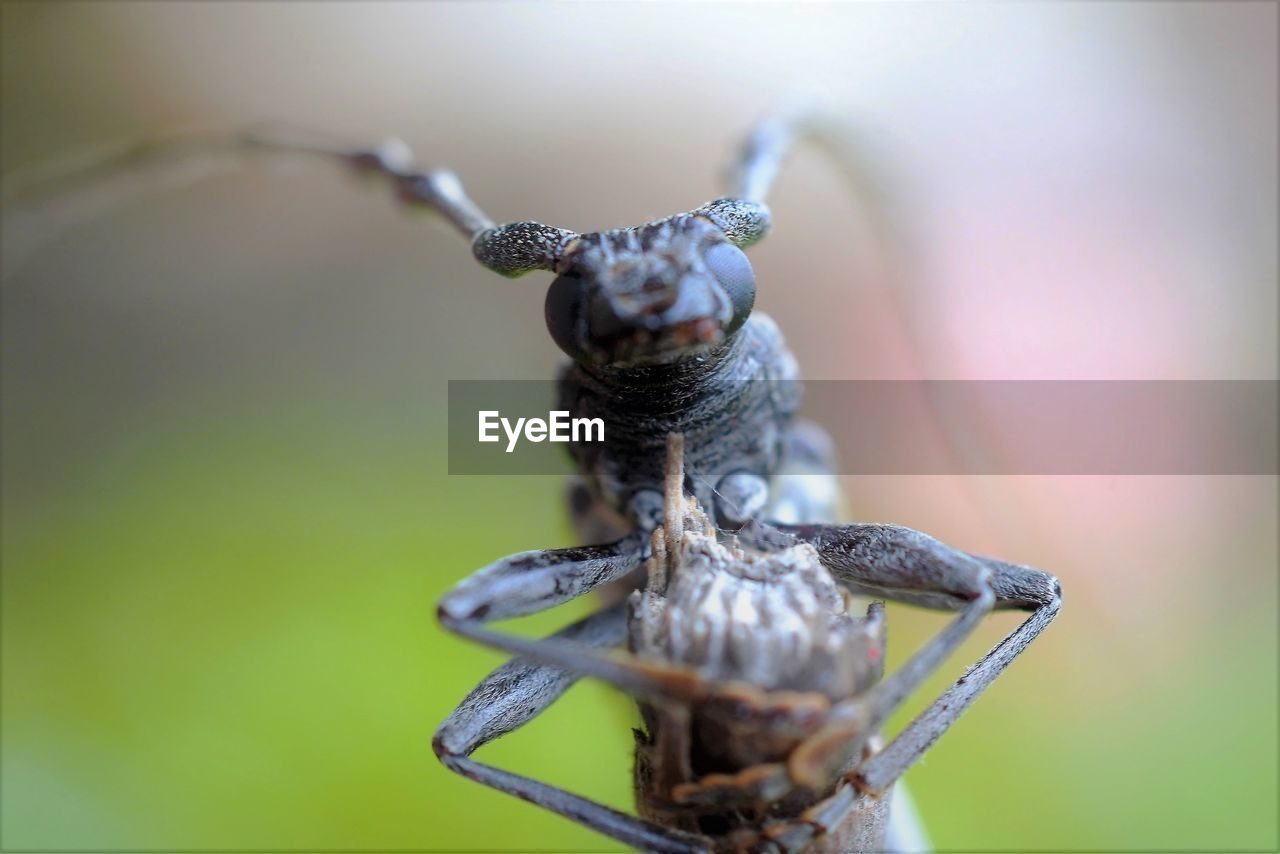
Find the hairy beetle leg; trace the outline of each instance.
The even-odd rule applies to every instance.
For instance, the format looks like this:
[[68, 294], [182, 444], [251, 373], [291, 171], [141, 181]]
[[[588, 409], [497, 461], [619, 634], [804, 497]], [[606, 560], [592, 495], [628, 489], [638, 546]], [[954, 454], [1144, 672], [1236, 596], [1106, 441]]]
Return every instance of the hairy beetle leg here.
[[[692, 835], [660, 827], [541, 782], [508, 772], [470, 759], [470, 754], [485, 744], [526, 724], [556, 701], [580, 676], [576, 672], [514, 658], [493, 672], [472, 691], [437, 730], [432, 745], [442, 763], [456, 773], [555, 812], [631, 846], [649, 850], [685, 854], [709, 849], [708, 842]], [[561, 630], [551, 637], [593, 648], [616, 647], [624, 642], [626, 635], [626, 603], [617, 603]]]
[[1060, 583], [1053, 575], [1033, 568], [959, 551], [913, 529], [881, 524], [775, 526], [779, 531], [815, 545], [823, 564], [854, 591], [932, 608], [965, 609], [935, 640], [873, 690], [877, 722], [882, 721], [959, 644], [985, 612], [993, 608], [1033, 610], [1033, 614], [974, 666], [897, 736], [884, 750], [862, 763], [852, 763], [845, 771], [862, 791], [884, 792], [951, 726], [985, 688], [1031, 643], [1056, 615], [1061, 605]]
[[611, 544], [527, 551], [505, 557], [470, 575], [442, 597], [438, 608], [440, 621], [449, 629], [469, 620], [482, 622], [526, 615], [554, 607], [622, 577], [640, 565], [647, 540], [637, 533]]
[[1052, 621], [1061, 607], [1060, 589], [1056, 579], [1046, 573], [1008, 564], [1002, 573], [997, 573], [997, 590], [1015, 580], [1023, 592], [1039, 591], [1040, 600], [1030, 616], [972, 667], [914, 720], [881, 752], [865, 762], [851, 778], [861, 790], [871, 792], [884, 791], [918, 760], [1000, 674]]

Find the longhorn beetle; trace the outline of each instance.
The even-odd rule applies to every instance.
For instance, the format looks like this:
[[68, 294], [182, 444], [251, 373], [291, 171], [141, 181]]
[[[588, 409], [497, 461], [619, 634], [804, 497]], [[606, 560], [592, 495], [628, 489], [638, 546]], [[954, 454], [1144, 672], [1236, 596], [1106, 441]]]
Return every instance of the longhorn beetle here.
[[[833, 798], [856, 799], [861, 808], [887, 811], [889, 787], [1052, 620], [1060, 607], [1060, 583], [1047, 572], [955, 550], [918, 531], [888, 524], [836, 524], [835, 469], [826, 433], [797, 417], [797, 366], [773, 321], [753, 309], [757, 281], [744, 251], [771, 227], [766, 198], [784, 157], [801, 141], [821, 142], [831, 131], [816, 115], [794, 110], [768, 118], [749, 135], [733, 167], [730, 196], [637, 227], [582, 234], [532, 221], [496, 225], [465, 193], [457, 177], [445, 170], [418, 171], [407, 145], [395, 140], [364, 150], [263, 134], [247, 134], [238, 142], [262, 149], [304, 152], [338, 158], [359, 173], [388, 179], [402, 203], [436, 211], [469, 241], [478, 263], [507, 277], [543, 270], [554, 273], [545, 301], [546, 328], [570, 360], [558, 377], [559, 408], [577, 417], [601, 417], [608, 426], [604, 442], [568, 445], [578, 472], [570, 486], [570, 512], [584, 546], [523, 552], [499, 560], [465, 578], [438, 603], [440, 623], [458, 634], [520, 656], [482, 680], [439, 728], [432, 743], [440, 760], [453, 771], [544, 807], [635, 847], [676, 852], [738, 845], [746, 831], [725, 816], [755, 816], [754, 830], [775, 829], [751, 843], [779, 849], [823, 847]], [[960, 612], [929, 645], [874, 690], [874, 702], [838, 702], [807, 731], [727, 775], [704, 752], [677, 766], [647, 760], [655, 778], [642, 781], [639, 818], [474, 760], [475, 749], [521, 726], [552, 704], [581, 674], [603, 677], [669, 713], [672, 701], [723, 699], [706, 662], [633, 660], [606, 653], [628, 640], [628, 614], [622, 605], [609, 605], [540, 642], [494, 632], [486, 622], [538, 612], [628, 577], [651, 557], [660, 563], [683, 547], [670, 528], [685, 498], [663, 479], [668, 435], [682, 437], [683, 487], [708, 514], [707, 542], [736, 533], [758, 548], [797, 559], [811, 578], [832, 580], [848, 592]], [[872, 730], [993, 608], [1028, 610], [1032, 614], [881, 750], [862, 758]], [[874, 849], [895, 843], [878, 836], [879, 818], [852, 845]], [[875, 634], [879, 616], [872, 612], [862, 629]], [[691, 614], [689, 632], [707, 622]], [[761, 710], [749, 704], [738, 711], [750, 717]], [[676, 737], [668, 718], [662, 738]], [[730, 562], [750, 563], [732, 550]]]
[[[757, 282], [743, 249], [765, 236], [771, 221], [765, 198], [783, 159], [797, 141], [821, 132], [822, 124], [801, 112], [767, 119], [749, 135], [733, 173], [732, 193], [690, 211], [635, 227], [583, 234], [531, 221], [497, 225], [466, 196], [457, 177], [446, 171], [418, 172], [402, 143], [342, 155], [358, 170], [388, 176], [402, 201], [435, 209], [469, 240], [481, 265], [510, 277], [541, 269], [554, 273], [544, 305], [548, 331], [570, 360], [559, 376], [560, 407], [576, 416], [602, 416], [608, 426], [605, 443], [570, 445], [579, 474], [569, 502], [580, 533], [617, 536], [611, 543], [512, 554], [472, 574], [444, 596], [438, 606], [441, 624], [459, 634], [521, 656], [487, 677], [440, 726], [432, 744], [444, 765], [469, 778], [543, 806], [632, 846], [667, 850], [697, 850], [705, 840], [478, 762], [470, 757], [478, 747], [524, 724], [562, 694], [578, 674], [602, 675], [624, 687], [651, 689], [652, 665], [625, 666], [599, 653], [625, 640], [627, 615], [619, 607], [607, 607], [540, 643], [493, 632], [484, 623], [541, 611], [628, 576], [650, 553], [652, 535], [663, 519], [663, 446], [669, 434], [682, 434], [687, 469], [716, 476], [689, 478], [686, 485], [723, 531], [742, 529], [762, 541], [780, 538], [810, 545], [824, 569], [851, 591], [960, 612], [935, 641], [885, 684], [879, 700], [890, 708], [993, 608], [1027, 609], [1034, 613], [882, 751], [859, 765], [851, 781], [864, 793], [880, 794], [921, 755], [1058, 612], [1060, 583], [1046, 572], [957, 551], [917, 531], [886, 524], [834, 525], [832, 502], [820, 479], [787, 476], [793, 472], [834, 473], [824, 433], [795, 419], [797, 366], [772, 320], [752, 310]], [[817, 770], [788, 762], [769, 786], [747, 791], [757, 807], [795, 813], [833, 791], [840, 763]], [[835, 734], [820, 729], [821, 746], [848, 734], [838, 728]], [[719, 769], [691, 768], [704, 782]]]

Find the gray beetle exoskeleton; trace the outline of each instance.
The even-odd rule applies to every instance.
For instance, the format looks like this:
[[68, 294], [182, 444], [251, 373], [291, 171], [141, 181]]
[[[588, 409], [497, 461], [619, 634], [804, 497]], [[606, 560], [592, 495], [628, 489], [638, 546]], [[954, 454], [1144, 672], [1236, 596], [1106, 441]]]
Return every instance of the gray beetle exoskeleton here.
[[[830, 132], [816, 116], [789, 111], [759, 124], [736, 159], [729, 196], [635, 228], [582, 233], [529, 221], [497, 225], [468, 197], [452, 172], [416, 170], [407, 146], [394, 140], [367, 151], [256, 133], [239, 138], [244, 145], [338, 157], [357, 171], [389, 179], [402, 202], [435, 210], [469, 240], [479, 263], [509, 278], [537, 270], [552, 272], [545, 313], [548, 332], [570, 360], [559, 376], [560, 409], [607, 422], [606, 441], [569, 445], [577, 470], [568, 504], [584, 546], [519, 552], [473, 573], [442, 598], [438, 618], [453, 632], [520, 656], [483, 679], [439, 728], [432, 743], [443, 764], [460, 774], [523, 798], [639, 849], [682, 851], [751, 847], [763, 850], [886, 850], [915, 844], [886, 795], [900, 777], [1055, 616], [1061, 604], [1058, 580], [1038, 570], [953, 549], [920, 532], [889, 524], [839, 524], [831, 442], [819, 427], [796, 418], [798, 369], [774, 322], [753, 309], [757, 282], [744, 251], [771, 227], [766, 197], [785, 155], [799, 142]], [[582, 675], [604, 679], [640, 697], [649, 709], [638, 764], [639, 818], [476, 761], [472, 752], [537, 716]], [[770, 652], [754, 663], [706, 648], [707, 637], [728, 631], [768, 646], [780, 637], [771, 616], [803, 614], [797, 641], [816, 649], [820, 635], [856, 657], [883, 645], [883, 619], [874, 607], [861, 621], [844, 613], [839, 594], [861, 594], [959, 613], [935, 638], [883, 682], [873, 662], [852, 660], [820, 674], [803, 670], [824, 657], [795, 659], [806, 677], [793, 685], [778, 683]], [[881, 750], [875, 748], [877, 726], [996, 607], [1032, 614]], [[632, 575], [648, 560], [645, 593], [609, 606], [541, 641], [497, 633], [484, 624], [549, 608]], [[720, 621], [673, 597], [670, 574], [777, 592], [787, 602], [763, 603]], [[675, 642], [671, 626], [710, 635]], [[735, 732], [748, 732], [749, 746], [723, 742]], [[736, 716], [743, 729], [709, 725]], [[809, 594], [823, 607], [795, 610]], [[737, 535], [755, 549], [749, 554], [730, 541]], [[770, 714], [779, 730], [755, 726]], [[701, 555], [703, 572], [686, 569]], [[607, 652], [628, 644], [631, 655]]]
[[[537, 269], [555, 274], [546, 301], [547, 330], [570, 359], [559, 378], [560, 407], [575, 417], [601, 417], [608, 426], [605, 442], [569, 446], [578, 470], [570, 504], [580, 536], [598, 544], [509, 555], [461, 581], [438, 605], [442, 624], [459, 634], [520, 656], [486, 678], [437, 729], [433, 747], [447, 767], [485, 784], [550, 809], [627, 844], [654, 851], [735, 848], [744, 840], [775, 850], [822, 850], [826, 835], [840, 829], [842, 844], [870, 851], [912, 844], [910, 828], [895, 825], [886, 795], [899, 778], [1054, 617], [1060, 606], [1060, 585], [1052, 575], [1024, 566], [959, 552], [917, 531], [886, 524], [837, 524], [830, 442], [818, 427], [797, 419], [796, 364], [773, 321], [752, 310], [757, 283], [743, 249], [763, 237], [771, 222], [765, 198], [784, 156], [801, 139], [823, 127], [804, 114], [784, 114], [764, 122], [748, 138], [735, 168], [731, 195], [642, 226], [583, 234], [530, 221], [497, 226], [464, 193], [456, 177], [444, 172], [415, 173], [399, 144], [346, 156], [360, 168], [389, 175], [403, 200], [435, 208], [471, 241], [476, 260], [512, 277]], [[680, 771], [649, 761], [650, 774], [637, 784], [642, 817], [628, 816], [574, 794], [482, 764], [470, 755], [480, 746], [527, 723], [583, 675], [594, 675], [670, 709], [708, 691], [707, 661], [674, 662], [635, 649], [636, 615], [616, 604], [537, 642], [487, 629], [486, 622], [538, 612], [628, 576], [663, 543], [672, 550], [681, 540], [657, 535], [664, 522], [682, 514], [683, 489], [708, 512], [722, 539], [738, 531], [761, 547], [804, 554], [815, 577], [835, 580], [847, 591], [960, 612], [933, 641], [873, 691], [836, 704], [831, 716], [811, 715], [807, 732], [792, 733], [786, 747], [729, 768], [710, 759], [715, 751], [687, 750]], [[886, 712], [893, 708], [995, 608], [1025, 609], [1033, 612], [1016, 629], [880, 752], [861, 756]], [[865, 818], [857, 832], [824, 819], [824, 803], [857, 809]], [[668, 436], [679, 436], [680, 478], [673, 484]], [[623, 660], [601, 651], [626, 643], [641, 657]], [[767, 636], [776, 631], [749, 619], [734, 628]], [[689, 731], [673, 736], [670, 717], [661, 738], [697, 738]], [[690, 618], [689, 632], [705, 629], [705, 620]]]

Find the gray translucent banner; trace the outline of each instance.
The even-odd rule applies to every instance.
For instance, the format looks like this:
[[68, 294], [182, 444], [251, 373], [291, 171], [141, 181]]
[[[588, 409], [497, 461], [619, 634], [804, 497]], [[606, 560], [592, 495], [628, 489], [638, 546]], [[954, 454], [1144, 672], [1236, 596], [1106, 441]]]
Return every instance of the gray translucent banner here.
[[[833, 438], [839, 474], [913, 474], [1018, 475], [1036, 474], [1221, 475], [1277, 475], [1279, 385], [1272, 381], [814, 381], [797, 382], [802, 394], [800, 416], [820, 423]], [[551, 439], [575, 437], [571, 411], [558, 415], [554, 381], [483, 381], [449, 381], [449, 473], [463, 475], [565, 474], [573, 471], [567, 444]], [[600, 424], [577, 424], [577, 439], [596, 441]], [[610, 442], [608, 417], [602, 425], [606, 444]], [[487, 436], [497, 441], [479, 441], [484, 425]]]

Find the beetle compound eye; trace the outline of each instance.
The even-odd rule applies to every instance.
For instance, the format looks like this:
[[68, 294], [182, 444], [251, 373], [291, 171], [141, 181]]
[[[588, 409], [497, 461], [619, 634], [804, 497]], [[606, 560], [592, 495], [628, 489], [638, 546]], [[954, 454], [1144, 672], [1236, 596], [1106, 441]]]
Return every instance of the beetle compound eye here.
[[749, 316], [754, 303], [756, 288], [754, 272], [744, 252], [730, 243], [724, 242], [711, 246], [704, 254], [704, 262], [730, 298], [733, 306], [733, 318], [726, 332], [731, 334], [739, 329]]
[[585, 284], [581, 277], [574, 275], [562, 275], [555, 278], [548, 290], [545, 303], [545, 320], [548, 330], [558, 347], [569, 356], [576, 359], [583, 355], [579, 327], [583, 320], [582, 313], [584, 301]]

